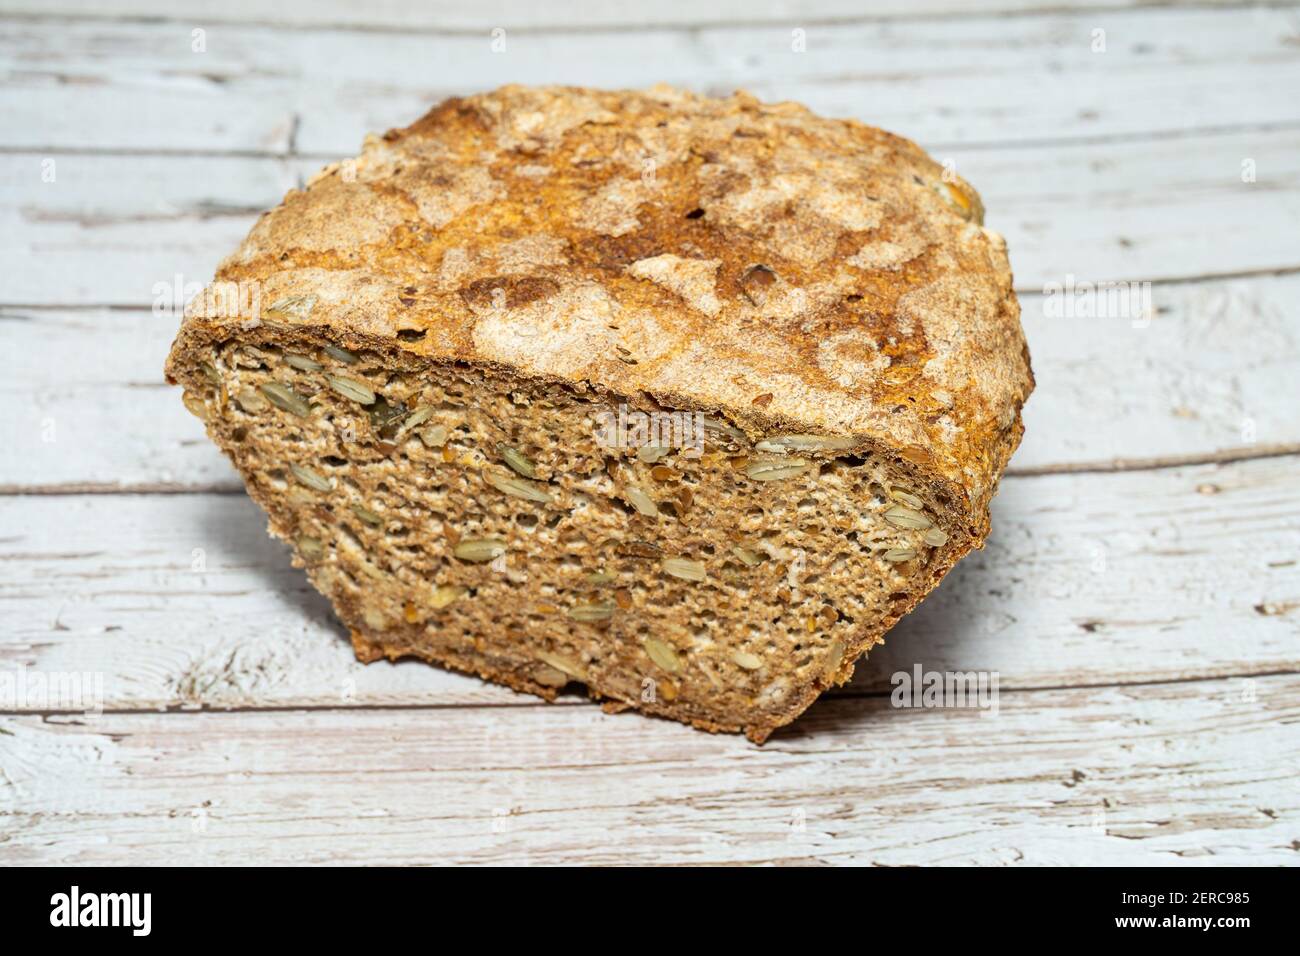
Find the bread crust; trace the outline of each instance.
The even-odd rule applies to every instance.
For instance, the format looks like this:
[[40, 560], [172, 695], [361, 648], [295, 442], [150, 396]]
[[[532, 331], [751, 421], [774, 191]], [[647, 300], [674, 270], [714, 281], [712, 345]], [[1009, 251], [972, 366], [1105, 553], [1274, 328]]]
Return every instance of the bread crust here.
[[[1023, 431], [1019, 413], [1034, 384], [1004, 241], [982, 225], [983, 205], [973, 187], [936, 164], [913, 142], [856, 122], [821, 118], [794, 103], [765, 104], [745, 93], [713, 99], [662, 86], [644, 92], [508, 86], [490, 93], [445, 101], [409, 127], [369, 138], [357, 159], [327, 167], [260, 219], [241, 246], [218, 268], [216, 283], [252, 282], [260, 289], [262, 322], [298, 327], [348, 348], [398, 348], [436, 363], [464, 363], [614, 396], [648, 396], [666, 408], [707, 410], [755, 438], [781, 431], [833, 435], [896, 461], [945, 504], [958, 528], [924, 588], [884, 625], [911, 609], [959, 558], [988, 535], [988, 503]], [[191, 304], [167, 365], [169, 381], [185, 379], [184, 353], [232, 333], [247, 317], [231, 315], [213, 286]], [[824, 688], [812, 686], [791, 719]], [[859, 651], [878, 641], [879, 633], [862, 635]], [[749, 730], [760, 740], [772, 727]]]

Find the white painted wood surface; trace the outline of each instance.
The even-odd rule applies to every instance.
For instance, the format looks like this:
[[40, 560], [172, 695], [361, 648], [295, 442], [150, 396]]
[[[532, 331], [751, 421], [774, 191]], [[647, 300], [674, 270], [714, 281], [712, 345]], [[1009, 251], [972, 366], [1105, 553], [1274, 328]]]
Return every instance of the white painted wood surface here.
[[[9, 0], [0, 19], [0, 402], [0, 863], [475, 862], [1135, 863], [1295, 865], [1300, 853], [1300, 304], [1300, 11], [1291, 3], [1260, 8], [998, 0], [980, 9], [952, 0], [858, 4], [522, 4], [178, 3]], [[439, 96], [508, 81], [640, 85], [663, 79], [710, 91], [740, 86], [895, 128], [954, 161], [985, 195], [991, 225], [1008, 235], [1039, 386], [1026, 411], [1027, 438], [994, 506], [994, 535], [861, 666], [856, 680], [763, 748], [629, 715], [608, 716], [576, 695], [555, 706], [420, 664], [358, 666], [325, 604], [288, 565], [229, 469], [160, 378], [175, 318], [150, 314], [156, 282], [204, 281], [258, 213], [326, 159], [352, 151], [365, 131], [409, 121]], [[890, 707], [890, 676], [913, 667], [999, 673], [999, 715]], [[1041, 291], [1064, 279], [1153, 281], [1151, 321], [1052, 317]], [[34, 693], [3, 698], [5, 677], [97, 673], [103, 714], [91, 718]], [[490, 53], [488, 30], [506, 27], [507, 53]], [[793, 28], [807, 29], [808, 53], [789, 52]], [[205, 28], [206, 54], [190, 52], [193, 28]], [[1089, 48], [1095, 28], [1106, 29], [1107, 53]]]

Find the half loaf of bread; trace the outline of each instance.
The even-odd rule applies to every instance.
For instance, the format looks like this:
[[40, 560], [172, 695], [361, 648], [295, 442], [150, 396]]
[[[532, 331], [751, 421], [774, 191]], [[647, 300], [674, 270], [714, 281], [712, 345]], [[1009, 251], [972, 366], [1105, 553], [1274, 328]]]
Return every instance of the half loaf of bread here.
[[853, 673], [854, 662], [987, 535], [990, 496], [1022, 433], [1020, 410], [1033, 384], [1003, 239], [983, 226], [980, 197], [911, 142], [856, 122], [824, 119], [795, 104], [764, 104], [745, 94], [715, 100], [661, 87], [644, 92], [512, 87], [443, 103], [410, 127], [368, 139], [359, 158], [327, 167], [261, 219], [188, 310], [165, 369], [269, 516], [269, 525], [348, 627], [360, 659], [416, 657], [549, 698], [572, 682], [610, 703], [761, 741]]

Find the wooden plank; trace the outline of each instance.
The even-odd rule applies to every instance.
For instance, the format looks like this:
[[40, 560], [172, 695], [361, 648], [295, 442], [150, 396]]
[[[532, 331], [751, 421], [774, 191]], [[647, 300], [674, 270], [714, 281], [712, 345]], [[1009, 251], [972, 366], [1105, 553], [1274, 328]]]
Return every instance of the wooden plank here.
[[712, 736], [662, 722], [574, 707], [289, 713], [105, 715], [93, 721], [0, 717], [0, 864], [482, 863], [687, 864], [717, 863], [1294, 865], [1300, 808], [1295, 769], [1300, 765], [1300, 676], [1289, 677], [1000, 694], [996, 718], [971, 710], [893, 709], [887, 697], [826, 700], [760, 750], [735, 737]]
[[[1018, 290], [1042, 291], [1048, 282], [1177, 279], [1294, 269], [1300, 265], [1300, 247], [1292, 240], [1300, 225], [1300, 130], [1211, 136], [1146, 143], [1140, 150], [1118, 143], [1022, 150], [977, 150], [951, 157], [982, 193], [989, 209], [988, 224], [1008, 238]], [[225, 157], [55, 156], [57, 182], [40, 182], [42, 155], [24, 153], [0, 155], [0, 248], [13, 266], [0, 277], [0, 304], [150, 306], [155, 284], [182, 274], [188, 282], [206, 282], [221, 258], [232, 251], [261, 210], [277, 204], [288, 186], [318, 169], [317, 161]], [[1258, 181], [1244, 184], [1239, 175], [1243, 158], [1255, 161]]]
[[[1007, 479], [993, 507], [994, 533], [985, 551], [968, 557], [859, 669], [857, 689], [888, 689], [892, 674], [921, 663], [928, 669], [998, 671], [1004, 687], [1063, 686], [1238, 676], [1300, 669], [1300, 491], [1294, 457], [1160, 471]], [[119, 709], [528, 704], [534, 699], [417, 663], [359, 665], [326, 604], [289, 565], [284, 547], [266, 538], [262, 513], [244, 496], [177, 495], [0, 497], [0, 666], [37, 672], [102, 674], [105, 707]], [[39, 699], [20, 709], [42, 710]]]
[[[1178, 460], [1253, 452], [1280, 446], [1300, 449], [1300, 422], [1281, 398], [1300, 380], [1300, 329], [1293, 319], [1300, 302], [1300, 274], [1226, 281], [1155, 286], [1152, 290], [1153, 319], [1148, 325], [1125, 318], [1068, 318], [1048, 316], [1042, 295], [1022, 295], [1022, 314], [1040, 386], [1026, 407], [1026, 437], [1012, 464], [1019, 471], [1103, 466], [1114, 461], [1150, 458]], [[0, 459], [0, 490], [56, 486], [240, 488], [238, 478], [162, 380], [162, 364], [177, 324], [175, 317], [142, 311], [0, 309], [0, 324], [9, 347], [0, 356], [6, 414], [0, 417], [0, 445], [12, 452]]]
[[[34, 150], [104, 148], [132, 150], [282, 152], [352, 154], [365, 133], [408, 123], [447, 95], [492, 88], [507, 82], [637, 88], [664, 81], [714, 93], [743, 87], [766, 99], [797, 99], [824, 114], [859, 118], [945, 150], [973, 143], [1036, 143], [1120, 136], [1141, 137], [1203, 129], [1300, 124], [1293, 91], [1300, 86], [1300, 48], [1291, 11], [1184, 9], [1092, 12], [1016, 18], [931, 18], [900, 25], [885, 21], [803, 25], [805, 53], [793, 52], [792, 25], [745, 26], [724, 16], [712, 29], [561, 30], [563, 14], [540, 31], [480, 9], [470, 14], [466, 33], [437, 35], [224, 25], [207, 15], [151, 23], [46, 19], [0, 24], [0, 64], [9, 68], [0, 92], [0, 107], [9, 118], [4, 146]], [[192, 50], [193, 28], [206, 29], [203, 52]], [[504, 50], [494, 53], [492, 29], [505, 27]], [[1106, 30], [1105, 51], [1094, 51], [1093, 30]]]
[[[1065, 10], [1094, 10], [1098, 13], [1165, 5], [1163, 0], [994, 0], [975, 6], [962, 0], [877, 0], [868, 7], [854, 0], [820, 0], [795, 13], [790, 4], [779, 0], [715, 0], [707, 5], [689, 0], [667, 0], [651, 5], [625, 0], [595, 4], [581, 0], [552, 0], [544, 5], [518, 0], [481, 0], [470, 5], [453, 0], [386, 0], [382, 3], [357, 4], [351, 0], [294, 0], [268, 5], [257, 0], [228, 0], [218, 5], [196, 0], [117, 0], [107, 17], [102, 3], [95, 0], [8, 0], [5, 12], [51, 18], [66, 16], [157, 19], [201, 23], [261, 23], [297, 27], [349, 27], [405, 33], [480, 30], [491, 24], [514, 28], [564, 29], [602, 27], [633, 29], [661, 26], [695, 27], [711, 24], [743, 25], [761, 23], [828, 23], [861, 20], [905, 20], [1001, 17], [1018, 14], [1055, 14]], [[1241, 0], [1196, 0], [1195, 6], [1241, 6]]]

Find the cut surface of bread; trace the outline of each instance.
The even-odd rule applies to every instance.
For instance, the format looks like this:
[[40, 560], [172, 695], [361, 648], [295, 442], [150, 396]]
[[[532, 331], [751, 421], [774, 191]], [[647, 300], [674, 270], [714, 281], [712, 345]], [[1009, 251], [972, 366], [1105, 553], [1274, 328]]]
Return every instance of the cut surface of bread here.
[[1019, 411], [1033, 385], [1002, 239], [982, 227], [979, 196], [907, 141], [853, 122], [822, 119], [793, 104], [765, 105], [743, 94], [715, 100], [660, 87], [644, 93], [513, 87], [443, 104], [409, 128], [370, 139], [360, 158], [328, 168], [263, 218], [188, 310], [166, 370], [270, 517], [269, 524], [348, 627], [359, 659], [417, 657], [550, 698], [571, 683], [610, 703], [761, 741], [854, 671], [854, 662], [988, 533], [988, 501], [1021, 433]]

